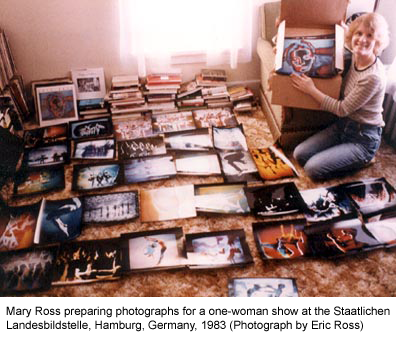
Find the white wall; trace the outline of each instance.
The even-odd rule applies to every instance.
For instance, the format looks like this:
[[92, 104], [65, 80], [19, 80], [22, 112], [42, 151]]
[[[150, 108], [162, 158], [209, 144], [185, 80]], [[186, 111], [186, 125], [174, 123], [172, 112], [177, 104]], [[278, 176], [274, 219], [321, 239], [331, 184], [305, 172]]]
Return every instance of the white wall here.
[[[23, 77], [27, 85], [33, 80], [67, 76], [72, 68], [103, 67], [105, 71], [107, 85], [109, 85], [111, 76], [124, 73], [137, 73], [136, 65], [132, 61], [128, 64], [122, 64], [119, 55], [119, 49], [118, 0], [0, 0], [0, 27], [4, 29], [8, 37], [18, 71]], [[229, 81], [247, 81], [259, 83], [259, 62], [255, 51], [258, 32], [258, 11], [255, 11], [253, 23], [253, 43], [252, 62], [245, 64], [241, 64], [236, 70], [232, 70], [225, 64], [218, 67], [226, 69]], [[180, 65], [185, 80], [189, 80], [205, 66], [204, 64]], [[256, 8], [261, 4], [270, 0], [253, 0]], [[192, 17], [199, 25], [200, 21], [193, 17], [193, 12]]]
[[382, 61], [387, 64], [391, 64], [394, 59], [395, 59], [396, 55], [396, 22], [395, 18], [396, 6], [396, 0], [380, 0], [377, 12], [381, 14], [386, 18], [389, 25], [390, 31], [391, 42], [389, 46], [383, 53], [381, 57]]

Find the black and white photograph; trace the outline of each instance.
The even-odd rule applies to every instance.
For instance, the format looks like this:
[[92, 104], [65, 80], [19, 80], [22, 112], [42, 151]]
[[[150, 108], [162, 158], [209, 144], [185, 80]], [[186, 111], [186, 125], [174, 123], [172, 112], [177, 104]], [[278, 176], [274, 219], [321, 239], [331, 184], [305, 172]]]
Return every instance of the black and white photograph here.
[[112, 138], [105, 138], [107, 139], [102, 139], [82, 141], [75, 141], [74, 145], [73, 158], [76, 159], [114, 159], [116, 155], [115, 146], [115, 140]]
[[231, 278], [228, 282], [229, 297], [298, 297], [298, 291], [296, 281], [294, 278], [250, 278], [246, 277], [244, 278]]
[[218, 153], [221, 163], [223, 175], [226, 182], [241, 182], [245, 181], [254, 182], [260, 182], [261, 179], [254, 161], [252, 157], [248, 151], [238, 150], [233, 151], [222, 151]]
[[104, 98], [106, 94], [106, 90], [104, 72], [104, 68], [89, 68], [85, 69], [74, 69], [71, 71], [73, 83], [75, 84], [76, 88], [77, 99], [82, 100], [100, 98]]
[[76, 140], [90, 138], [107, 137], [112, 136], [113, 132], [112, 127], [112, 123], [110, 118], [99, 118], [95, 119], [80, 121], [69, 122], [70, 136], [71, 139]]
[[292, 181], [288, 183], [254, 187], [249, 187], [245, 189], [245, 192], [248, 200], [249, 206], [255, 215], [260, 217], [271, 216], [278, 216], [301, 212], [303, 211], [304, 205], [302, 198], [296, 186]]
[[135, 219], [139, 216], [139, 206], [138, 191], [134, 191], [120, 192], [107, 194], [87, 195], [82, 197], [83, 211], [82, 220], [84, 224], [106, 224], [118, 222], [129, 221]]
[[186, 111], [184, 112], [167, 113], [161, 114], [156, 114], [152, 116], [152, 120], [153, 130], [154, 133], [164, 133], [178, 131], [196, 129], [192, 113], [191, 111]]
[[218, 156], [216, 152], [211, 152], [187, 152], [179, 153], [175, 155], [175, 162], [177, 174], [184, 175], [209, 176], [210, 175], [221, 175], [221, 168]]
[[124, 162], [124, 183], [128, 184], [151, 181], [155, 180], [166, 179], [172, 177], [176, 175], [176, 171], [175, 162], [173, 156], [169, 155], [160, 155], [156, 156], [146, 157], [128, 160]]
[[242, 125], [239, 125], [235, 127], [212, 127], [213, 143], [215, 148], [219, 150], [225, 151], [230, 150], [239, 150], [248, 151], [248, 148], [245, 135], [244, 134]]
[[114, 135], [117, 141], [128, 140], [139, 138], [147, 137], [153, 135], [152, 120], [151, 113], [145, 113], [143, 114], [138, 114], [135, 116], [131, 116], [127, 118], [113, 120], [113, 127]]
[[122, 234], [123, 246], [123, 266], [125, 270], [131, 272], [138, 271], [157, 270], [172, 269], [185, 267], [186, 261], [186, 256], [183, 244], [183, 232], [182, 228], [172, 228], [168, 229], [148, 231]]
[[118, 154], [118, 159], [123, 160], [141, 157], [160, 155], [166, 154], [166, 149], [163, 135], [154, 136], [143, 138], [138, 138], [131, 140], [119, 141], [117, 142]]
[[213, 148], [213, 144], [210, 136], [208, 128], [201, 128], [192, 130], [167, 133], [165, 135], [165, 144], [167, 149], [178, 151], [205, 151], [209, 150]]
[[209, 128], [213, 126], [218, 127], [234, 127], [238, 125], [238, 122], [235, 116], [230, 109], [226, 108], [213, 108], [215, 109], [210, 109], [194, 110], [193, 113], [195, 124], [197, 128]]
[[31, 168], [45, 167], [65, 164], [69, 162], [70, 155], [69, 146], [68, 142], [60, 142], [62, 143], [50, 144], [33, 148], [26, 148], [24, 152], [24, 156], [23, 161], [25, 166]]

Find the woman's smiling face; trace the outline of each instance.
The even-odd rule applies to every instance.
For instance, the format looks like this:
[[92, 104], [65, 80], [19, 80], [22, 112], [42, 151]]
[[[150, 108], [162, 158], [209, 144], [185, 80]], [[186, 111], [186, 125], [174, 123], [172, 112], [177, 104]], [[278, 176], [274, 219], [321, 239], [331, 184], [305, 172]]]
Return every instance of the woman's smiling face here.
[[369, 27], [361, 23], [360, 25], [355, 31], [352, 37], [352, 41], [351, 41], [353, 53], [360, 56], [369, 56], [374, 55], [374, 48], [376, 44], [376, 39], [375, 39], [373, 30]]

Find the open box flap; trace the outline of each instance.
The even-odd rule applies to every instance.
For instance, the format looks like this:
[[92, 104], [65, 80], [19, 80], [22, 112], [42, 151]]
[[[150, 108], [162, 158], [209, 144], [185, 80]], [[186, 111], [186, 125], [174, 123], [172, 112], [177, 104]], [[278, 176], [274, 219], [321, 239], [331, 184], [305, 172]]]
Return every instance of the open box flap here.
[[334, 25], [339, 23], [345, 19], [345, 15], [347, 8], [348, 0], [281, 0], [281, 20], [286, 20], [288, 27], [321, 27]]

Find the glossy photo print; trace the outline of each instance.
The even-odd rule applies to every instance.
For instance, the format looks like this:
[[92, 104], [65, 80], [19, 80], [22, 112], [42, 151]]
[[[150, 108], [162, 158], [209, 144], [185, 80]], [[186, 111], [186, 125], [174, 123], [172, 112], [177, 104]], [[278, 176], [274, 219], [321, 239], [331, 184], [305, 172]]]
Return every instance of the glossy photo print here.
[[117, 119], [113, 120], [113, 127], [114, 135], [117, 141], [128, 140], [137, 138], [141, 138], [153, 135], [151, 114], [146, 114], [138, 115], [123, 119]]
[[207, 176], [212, 175], [221, 175], [221, 168], [219, 160], [217, 154], [214, 152], [183, 152], [175, 155], [175, 162], [177, 174], [185, 175]]
[[242, 125], [239, 125], [235, 127], [212, 127], [213, 143], [215, 148], [223, 151], [230, 150], [241, 150], [248, 151], [248, 147], [246, 142], [246, 138], [244, 134]]
[[298, 292], [295, 278], [231, 278], [228, 283], [229, 297], [298, 297]]
[[99, 118], [90, 120], [70, 122], [70, 138], [74, 140], [84, 139], [88, 138], [107, 137], [112, 136], [112, 123], [110, 118]]
[[116, 154], [115, 148], [116, 148], [115, 144], [115, 140], [112, 138], [105, 138], [107, 139], [102, 139], [83, 141], [75, 141], [74, 146], [73, 159], [114, 159]]
[[233, 151], [221, 151], [218, 153], [220, 159], [225, 182], [256, 182], [261, 181], [260, 177], [257, 170], [256, 166], [249, 152], [241, 150], [237, 150]]
[[60, 141], [66, 141], [68, 138], [68, 124], [66, 123], [53, 126], [47, 126], [47, 127], [25, 130], [24, 135], [24, 144], [25, 148], [28, 148], [40, 146], [47, 144], [56, 143]]
[[32, 148], [25, 148], [23, 161], [25, 166], [31, 168], [48, 166], [65, 164], [69, 162], [70, 153], [69, 152], [69, 146], [67, 142], [61, 142], [63, 143], [50, 144], [43, 146], [36, 147]]
[[233, 127], [238, 125], [238, 122], [235, 116], [230, 109], [226, 108], [216, 108], [212, 109], [193, 110], [193, 115], [196, 127], [199, 128], [209, 128], [213, 126], [218, 127]]
[[162, 133], [178, 131], [196, 129], [195, 125], [192, 112], [187, 110], [186, 112], [182, 112], [159, 114], [153, 115], [152, 117], [153, 133]]
[[193, 130], [165, 133], [165, 142], [166, 148], [171, 150], [182, 151], [206, 151], [212, 149], [213, 147], [212, 141], [209, 132], [209, 128], [202, 128]]
[[143, 138], [137, 138], [132, 140], [128, 140], [122, 141], [117, 142], [118, 146], [118, 160], [124, 160], [133, 158], [167, 154], [163, 136], [159, 135], [155, 136]]
[[126, 221], [133, 220], [139, 216], [139, 208], [138, 191], [127, 191], [129, 192], [124, 192], [95, 195], [87, 195], [83, 197], [83, 223], [88, 223], [103, 224]]

